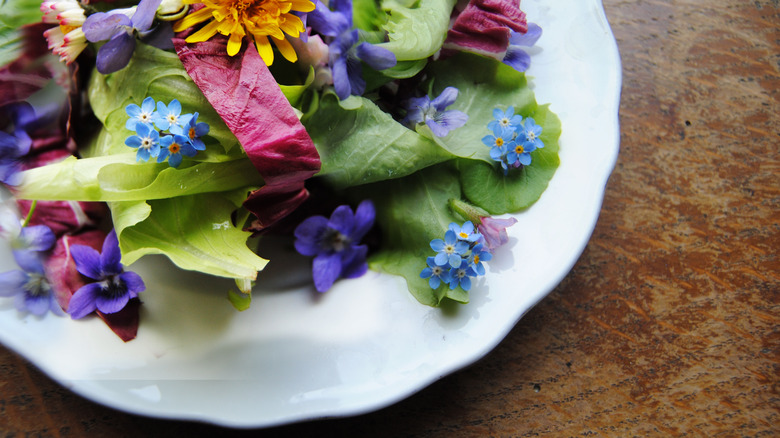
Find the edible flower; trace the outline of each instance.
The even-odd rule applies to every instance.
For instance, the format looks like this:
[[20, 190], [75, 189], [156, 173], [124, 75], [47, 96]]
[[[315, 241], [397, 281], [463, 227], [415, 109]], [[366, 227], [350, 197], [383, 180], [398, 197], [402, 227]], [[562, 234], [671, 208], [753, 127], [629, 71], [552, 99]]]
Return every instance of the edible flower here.
[[483, 144], [492, 148], [508, 147], [513, 141], [515, 133], [514, 129], [510, 128], [505, 128], [499, 124], [497, 124], [492, 128], [493, 134], [484, 136], [482, 139]]
[[14, 297], [14, 303], [17, 310], [41, 316], [50, 310], [58, 315], [63, 313], [54, 297], [51, 286], [46, 278], [41, 260], [37, 258], [31, 259], [29, 264], [25, 264], [21, 269], [0, 273], [0, 297]]
[[55, 299], [50, 285], [45, 274], [42, 261], [43, 254], [52, 248], [56, 240], [54, 233], [45, 225], [22, 227], [18, 218], [9, 208], [2, 208], [0, 221], [2, 237], [10, 240], [13, 255], [17, 264], [21, 269], [0, 273], [0, 296], [7, 297], [14, 297], [15, 307], [20, 311], [26, 311], [39, 316], [43, 315], [49, 310], [58, 314], [63, 314]]
[[450, 283], [450, 268], [447, 266], [441, 266], [435, 263], [435, 257], [429, 256], [427, 259], [427, 263], [428, 267], [424, 268], [420, 275], [421, 278], [428, 278], [429, 285], [432, 289], [436, 289], [443, 283]]
[[442, 266], [448, 265], [452, 267], [457, 267], [461, 265], [462, 255], [469, 250], [469, 244], [465, 241], [459, 240], [458, 236], [451, 228], [445, 232], [445, 239], [434, 239], [430, 242], [430, 246], [437, 254], [434, 259], [437, 265]]
[[158, 129], [165, 130], [169, 129], [175, 125], [188, 122], [189, 117], [188, 115], [182, 116], [181, 114], [182, 108], [181, 104], [178, 100], [174, 99], [167, 105], [162, 102], [157, 102], [157, 110], [152, 119], [154, 124]]
[[544, 147], [544, 143], [541, 141], [540, 137], [542, 133], [542, 127], [536, 124], [533, 118], [528, 117], [524, 120], [521, 131], [518, 131], [518, 142], [522, 142], [524, 147], [531, 150]]
[[129, 137], [125, 140], [125, 145], [138, 149], [137, 154], [137, 161], [148, 161], [152, 157], [158, 157], [160, 152], [160, 137], [158, 132], [150, 125], [143, 123], [137, 123], [135, 129], [137, 134]]
[[87, 18], [79, 2], [75, 0], [58, 0], [56, 1], [45, 1], [41, 3], [40, 9], [43, 15], [41, 20], [45, 23], [57, 24], [58, 26], [49, 29], [44, 32], [44, 36], [47, 40], [48, 48], [64, 62], [68, 64], [72, 63], [87, 46], [87, 40], [81, 27]]
[[134, 104], [130, 104], [126, 106], [125, 110], [129, 117], [126, 123], [126, 129], [132, 130], [136, 130], [136, 124], [139, 123], [152, 125], [155, 114], [155, 100], [151, 97], [146, 97], [143, 101], [141, 106]]
[[239, 52], [244, 37], [249, 35], [253, 38], [258, 52], [267, 66], [274, 62], [274, 53], [270, 41], [277, 47], [284, 58], [293, 63], [297, 60], [296, 52], [285, 36], [296, 38], [306, 29], [303, 22], [297, 14], [313, 11], [316, 5], [307, 0], [186, 0], [185, 4], [203, 3], [203, 7], [189, 14], [174, 25], [174, 31], [178, 32], [202, 23], [208, 23], [186, 38], [185, 42], [192, 43], [207, 41], [218, 33], [228, 36], [227, 51], [228, 55], [233, 56]]
[[406, 106], [408, 112], [403, 122], [413, 126], [419, 123], [425, 123], [437, 137], [444, 137], [452, 130], [462, 126], [468, 121], [468, 115], [458, 110], [444, 110], [449, 106], [453, 104], [457, 98], [459, 93], [457, 88], [453, 87], [448, 87], [443, 90], [441, 94], [432, 100], [427, 96], [410, 99]]
[[530, 152], [536, 149], [533, 142], [515, 142], [512, 147], [508, 147], [506, 155], [505, 154], [506, 163], [514, 167], [518, 167], [522, 165], [526, 166], [531, 164], [531, 157]]
[[329, 219], [320, 215], [309, 217], [298, 225], [294, 233], [296, 239], [294, 243], [296, 250], [304, 256], [313, 256], [312, 270], [315, 287], [318, 292], [328, 291], [338, 278], [355, 278], [364, 274], [368, 268], [366, 261], [368, 246], [359, 244], [361, 240], [373, 225], [375, 217], [375, 210], [372, 202], [367, 200], [360, 203], [354, 213], [348, 205], [342, 205], [336, 208]]
[[505, 244], [509, 241], [506, 229], [518, 222], [514, 217], [503, 219], [486, 216], [481, 218], [481, 222], [478, 226], [478, 231], [482, 234], [485, 245], [488, 249], [492, 251]]
[[476, 242], [482, 238], [480, 234], [475, 232], [474, 224], [470, 221], [467, 221], [461, 226], [456, 223], [451, 223], [449, 226], [449, 230], [452, 230], [456, 235], [458, 239], [470, 243]]
[[181, 135], [166, 135], [160, 139], [160, 149], [159, 154], [157, 157], [157, 162], [162, 162], [168, 159], [169, 166], [176, 168], [180, 165], [183, 160], [183, 156], [191, 157], [196, 155], [197, 151], [189, 141], [188, 138]]
[[161, 0], [141, 0], [135, 10], [113, 10], [106, 13], [102, 12], [95, 13], [87, 17], [82, 27], [86, 39], [91, 42], [109, 41], [99, 49], [96, 61], [97, 70], [101, 73], [108, 74], [120, 70], [128, 64], [136, 45], [136, 34], [143, 35], [149, 32]]
[[0, 109], [0, 117], [7, 117], [11, 123], [5, 130], [0, 130], [0, 182], [11, 185], [16, 185], [20, 183], [20, 172], [23, 168], [23, 158], [31, 151], [32, 140], [27, 131], [35, 119], [35, 111], [29, 103], [25, 102], [8, 104]]
[[478, 207], [456, 198], [451, 198], [448, 203], [449, 207], [463, 217], [476, 224], [477, 224], [476, 230], [482, 236], [479, 240], [488, 251], [493, 251], [508, 242], [507, 228], [517, 223], [517, 219], [511, 217], [504, 219], [491, 217], [486, 211]]
[[352, 0], [347, 0], [332, 2], [336, 10], [331, 11], [326, 5], [317, 0], [317, 8], [307, 15], [307, 22], [315, 31], [327, 37], [329, 52], [329, 62], [332, 72], [334, 87], [337, 95], [342, 101], [351, 95], [361, 95], [365, 92], [366, 83], [362, 76], [362, 62], [376, 70], [382, 70], [396, 66], [396, 57], [392, 52], [382, 47], [376, 46], [366, 42], [359, 42], [359, 34], [357, 29], [353, 29], [352, 10]]
[[199, 113], [196, 112], [187, 122], [181, 125], [174, 125], [170, 127], [171, 134], [180, 135], [186, 137], [195, 150], [205, 150], [205, 145], [201, 137], [209, 133], [210, 128], [208, 124], [204, 122], [198, 122], [197, 120]]
[[459, 286], [466, 291], [470, 290], [471, 286], [471, 281], [470, 277], [476, 277], [477, 273], [469, 262], [464, 259], [457, 268], [453, 268], [450, 273], [449, 289], [453, 289], [458, 286]]
[[495, 131], [498, 126], [504, 129], [509, 129], [513, 131], [521, 124], [523, 119], [521, 115], [517, 114], [514, 114], [514, 107], [510, 105], [505, 112], [496, 107], [493, 111], [494, 120], [487, 124], [488, 129]]
[[492, 260], [492, 254], [486, 249], [482, 243], [480, 243], [473, 247], [470, 255], [468, 260], [470, 265], [477, 275], [485, 275], [485, 268], [483, 263]]
[[525, 72], [530, 66], [531, 57], [525, 48], [529, 48], [533, 46], [541, 36], [542, 32], [541, 27], [534, 23], [528, 23], [528, 29], [526, 33], [512, 31], [510, 36], [508, 48], [502, 62], [512, 67], [519, 72]]
[[116, 233], [113, 229], [105, 238], [101, 253], [86, 245], [73, 245], [70, 249], [73, 260], [79, 273], [96, 281], [87, 284], [78, 289], [71, 298], [67, 310], [73, 319], [80, 319], [96, 310], [106, 314], [116, 313], [125, 307], [131, 298], [137, 297], [139, 292], [145, 290], [144, 282], [138, 274], [125, 270], [121, 262], [121, 254], [118, 243]]

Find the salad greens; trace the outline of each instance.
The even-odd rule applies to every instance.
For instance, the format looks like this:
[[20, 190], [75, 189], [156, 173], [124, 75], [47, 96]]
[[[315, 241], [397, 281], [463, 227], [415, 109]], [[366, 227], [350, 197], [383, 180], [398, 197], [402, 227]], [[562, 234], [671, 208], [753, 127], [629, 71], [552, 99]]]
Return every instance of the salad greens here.
[[[508, 51], [510, 35], [527, 32], [528, 23], [516, 0], [472, 0], [463, 5], [454, 0], [338, 0], [327, 4], [305, 0], [268, 0], [285, 13], [265, 14], [266, 3], [228, 0], [183, 1], [194, 6], [185, 12], [169, 1], [161, 14], [159, 0], [142, 0], [135, 10], [112, 11], [110, 4], [99, 6], [100, 14], [74, 0], [50, 0], [40, 4], [44, 22], [59, 26], [48, 29], [49, 47], [69, 65], [78, 58], [89, 78], [86, 84], [71, 83], [72, 89], [82, 89], [95, 130], [79, 129], [77, 156], [24, 164], [23, 183], [13, 189], [17, 198], [32, 210], [28, 200], [71, 203], [91, 212], [84, 202], [107, 202], [116, 236], [102, 232], [58, 241], [49, 272], [67, 275], [68, 281], [53, 280], [56, 298], [64, 310], [76, 289], [86, 290], [78, 268], [69, 257], [71, 244], [92, 246], [75, 252], [94, 255], [102, 243], [107, 266], [121, 266], [111, 257], [121, 251], [121, 263], [129, 264], [148, 254], [163, 254], [180, 268], [236, 280], [240, 292], [227, 296], [239, 311], [250, 306], [252, 282], [269, 261], [254, 253], [266, 233], [295, 230], [296, 249], [313, 259], [316, 288], [327, 290], [338, 277], [355, 278], [369, 268], [404, 277], [412, 295], [424, 305], [437, 306], [447, 299], [467, 304], [470, 284], [462, 275], [485, 275], [481, 261], [491, 260], [489, 242], [479, 239], [484, 216], [521, 212], [539, 199], [557, 169], [561, 122], [546, 104], [538, 104], [523, 71], [501, 61]], [[0, 25], [0, 66], [18, 62], [23, 33]], [[12, 0], [11, 13], [28, 21], [37, 6], [27, 0]], [[19, 116], [0, 138], [27, 139], [26, 125]], [[98, 65], [110, 65], [112, 73], [102, 75], [91, 58], [78, 57], [82, 50], [93, 50], [110, 35], [97, 54]], [[309, 188], [325, 186], [335, 199], [309, 199]], [[153, 110], [156, 104], [155, 119], [128, 119]], [[370, 245], [358, 242], [375, 226]], [[171, 16], [186, 17], [172, 25], [164, 20]], [[304, 220], [294, 214], [303, 211], [314, 215]], [[326, 211], [321, 205], [348, 204]], [[109, 273], [93, 278], [113, 282]], [[137, 327], [137, 308], [129, 328]], [[67, 127], [62, 138], [74, 137]], [[500, 236], [504, 228], [490, 230]]]

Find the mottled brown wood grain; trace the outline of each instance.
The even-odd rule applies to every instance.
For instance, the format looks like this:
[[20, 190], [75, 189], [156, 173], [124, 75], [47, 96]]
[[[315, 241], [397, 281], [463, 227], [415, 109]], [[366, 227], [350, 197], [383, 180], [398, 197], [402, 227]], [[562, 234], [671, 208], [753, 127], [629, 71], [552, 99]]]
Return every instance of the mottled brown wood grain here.
[[9, 436], [136, 436], [182, 434], [193, 436], [233, 435], [294, 436], [712, 436], [780, 436], [780, 201], [780, 6], [777, 0], [687, 0], [649, 1], [603, 0], [619, 45], [623, 64], [620, 158], [608, 185], [601, 215], [590, 243], [572, 271], [550, 295], [531, 311], [493, 352], [473, 366], [441, 380], [404, 401], [374, 413], [347, 419], [325, 420], [259, 431], [227, 431], [211, 426], [136, 417], [96, 405], [55, 384], [18, 356], [0, 348], [0, 431]]

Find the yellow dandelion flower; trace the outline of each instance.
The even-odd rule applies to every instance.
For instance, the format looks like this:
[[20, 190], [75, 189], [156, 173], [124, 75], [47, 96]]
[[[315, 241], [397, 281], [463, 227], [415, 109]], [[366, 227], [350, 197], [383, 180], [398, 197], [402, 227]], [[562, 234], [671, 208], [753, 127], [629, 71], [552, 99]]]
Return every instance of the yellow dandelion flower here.
[[186, 16], [175, 24], [174, 29], [177, 32], [202, 23], [207, 23], [197, 31], [186, 38], [185, 42], [192, 43], [206, 41], [218, 33], [229, 37], [227, 47], [227, 55], [234, 56], [240, 50], [243, 38], [250, 35], [253, 39], [259, 54], [267, 65], [271, 65], [275, 57], [271, 44], [271, 40], [279, 50], [283, 57], [292, 62], [297, 61], [297, 54], [285, 36], [298, 37], [304, 29], [303, 21], [292, 12], [309, 12], [315, 9], [315, 4], [308, 0], [184, 0], [185, 4], [202, 3], [204, 7]]

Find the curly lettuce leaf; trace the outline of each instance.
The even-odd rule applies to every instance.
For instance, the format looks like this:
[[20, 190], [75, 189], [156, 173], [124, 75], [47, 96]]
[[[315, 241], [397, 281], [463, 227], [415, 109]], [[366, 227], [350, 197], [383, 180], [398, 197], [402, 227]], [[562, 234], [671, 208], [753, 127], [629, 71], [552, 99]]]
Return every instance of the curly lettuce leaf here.
[[78, 159], [71, 157], [58, 163], [24, 171], [23, 183], [19, 187], [18, 197], [22, 199], [96, 201], [125, 201], [169, 198], [209, 192], [220, 192], [233, 189], [260, 186], [262, 181], [249, 160], [243, 159], [224, 162], [203, 162], [186, 167], [172, 168], [166, 163], [137, 163], [134, 152]]
[[388, 15], [388, 21], [384, 26], [388, 34], [389, 42], [378, 45], [391, 51], [395, 54], [398, 61], [417, 60], [427, 58], [438, 51], [445, 40], [450, 21], [450, 14], [458, 0], [421, 1], [414, 8], [394, 0], [386, 0], [382, 2], [382, 7]]
[[90, 103], [95, 114], [114, 138], [99, 153], [103, 155], [121, 150], [125, 151], [129, 149], [124, 144], [124, 139], [133, 132], [124, 128], [125, 123], [128, 118], [124, 108], [130, 103], [139, 105], [147, 97], [152, 97], [157, 101], [167, 104], [175, 98], [181, 103], [183, 113], [199, 113], [198, 121], [208, 123], [210, 128], [208, 136], [216, 140], [214, 144], [221, 145], [226, 153], [239, 144], [237, 140], [197, 86], [190, 78], [176, 55], [139, 42], [127, 67], [111, 75], [92, 74], [88, 90]]
[[129, 264], [148, 254], [164, 254], [180, 268], [228, 278], [254, 280], [258, 271], [262, 270], [267, 262], [248, 248], [246, 242], [251, 234], [234, 225], [231, 216], [246, 196], [247, 190], [236, 190], [228, 193], [206, 193], [163, 200], [112, 202], [108, 204], [116, 218], [114, 222], [123, 256], [122, 261]]
[[322, 169], [319, 175], [323, 177], [335, 187], [341, 188], [405, 176], [431, 165], [454, 158], [453, 156], [430, 140], [403, 126], [369, 100], [361, 97], [352, 96], [344, 102], [349, 105], [349, 109], [343, 107], [334, 94], [327, 94], [321, 99], [317, 113], [306, 121], [305, 126], [317, 146], [322, 162]]

